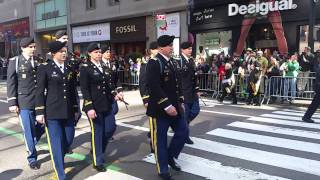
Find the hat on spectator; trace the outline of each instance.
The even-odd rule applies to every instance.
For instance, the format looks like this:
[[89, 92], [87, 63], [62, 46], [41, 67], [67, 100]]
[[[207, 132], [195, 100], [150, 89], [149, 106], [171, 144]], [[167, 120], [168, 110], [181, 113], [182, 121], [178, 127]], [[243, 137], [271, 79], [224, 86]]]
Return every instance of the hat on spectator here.
[[109, 46], [102, 46], [101, 49], [102, 54], [106, 52], [107, 51], [111, 51], [111, 47]]
[[180, 46], [181, 48], [182, 49], [187, 49], [191, 47], [192, 47], [192, 43], [190, 42], [183, 42], [183, 44], [182, 42]]
[[27, 38], [23, 38], [20, 42], [20, 46], [24, 48], [28, 46], [33, 43], [34, 43], [34, 38], [32, 37], [25, 37]]
[[62, 49], [62, 48], [66, 46], [66, 42], [63, 43], [59, 41], [53, 41], [48, 44], [49, 50], [50, 52], [54, 54], [55, 53], [56, 53]]
[[149, 49], [153, 50], [158, 48], [158, 43], [155, 41], [151, 42], [149, 45]]
[[258, 53], [256, 54], [262, 54], [264, 53], [260, 50], [256, 52]]
[[163, 35], [159, 37], [157, 41], [158, 42], [158, 46], [161, 47], [165, 47], [173, 43], [173, 41], [175, 37], [176, 36]]
[[97, 50], [101, 49], [99, 44], [97, 43], [90, 43], [87, 48], [87, 51], [90, 53], [95, 50]]
[[65, 30], [60, 30], [58, 31], [57, 31], [55, 35], [56, 39], [60, 39], [62, 36], [67, 35], [67, 31]]
[[250, 48], [247, 48], [247, 51], [254, 51]]
[[310, 52], [311, 48], [311, 47], [308, 46], [304, 48], [308, 49]]

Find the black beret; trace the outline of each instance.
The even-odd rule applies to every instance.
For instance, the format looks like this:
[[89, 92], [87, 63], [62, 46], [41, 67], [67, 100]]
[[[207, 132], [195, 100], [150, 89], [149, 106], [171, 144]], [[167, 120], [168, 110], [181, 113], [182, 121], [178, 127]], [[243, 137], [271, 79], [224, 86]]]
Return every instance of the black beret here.
[[21, 39], [20, 44], [20, 46], [24, 48], [28, 46], [33, 43], [34, 43], [34, 38], [32, 37], [28, 37]]
[[101, 49], [100, 45], [97, 43], [90, 43], [87, 48], [87, 50], [89, 53], [95, 50], [97, 50]]
[[60, 39], [62, 36], [67, 35], [67, 31], [65, 30], [60, 30], [58, 31], [57, 31], [55, 35], [56, 39]]
[[153, 50], [158, 48], [158, 43], [155, 41], [151, 42], [149, 45], [149, 49]]
[[158, 46], [161, 47], [165, 47], [173, 43], [173, 41], [175, 37], [176, 36], [163, 35], [159, 37], [157, 41], [158, 42]]
[[111, 47], [109, 46], [102, 46], [101, 49], [102, 54], [106, 52], [107, 51], [111, 51]]
[[190, 42], [184, 42], [182, 43], [181, 44], [181, 49], [187, 49], [193, 46], [192, 45]]
[[59, 41], [53, 41], [48, 44], [49, 48], [49, 51], [52, 53], [56, 53], [62, 49], [62, 48], [66, 46], [66, 42], [63, 43]]

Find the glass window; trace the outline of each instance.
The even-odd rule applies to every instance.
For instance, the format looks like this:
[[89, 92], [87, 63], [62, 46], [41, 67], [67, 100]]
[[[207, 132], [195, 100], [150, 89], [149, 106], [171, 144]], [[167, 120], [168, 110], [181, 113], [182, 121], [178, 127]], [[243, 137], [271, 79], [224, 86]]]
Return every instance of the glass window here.
[[109, 5], [111, 6], [115, 5], [119, 5], [120, 4], [120, 0], [109, 0]]
[[41, 21], [42, 19], [42, 15], [44, 12], [44, 3], [40, 3], [36, 5], [36, 21]]
[[[309, 32], [309, 25], [304, 25], [299, 27], [300, 32], [299, 30], [299, 51], [300, 53], [304, 51], [304, 48], [308, 46]], [[316, 52], [316, 50], [320, 49], [320, 24], [316, 25], [315, 24], [314, 31], [314, 49]]]
[[229, 54], [229, 53], [231, 46], [232, 31], [223, 31], [219, 32], [214, 32], [197, 34], [196, 37], [197, 55], [199, 52], [199, 47], [202, 46], [205, 51], [207, 57], [212, 56], [212, 54], [218, 54], [223, 51], [224, 51], [225, 54]]
[[96, 4], [95, 0], [86, 0], [86, 6], [87, 10], [90, 10], [95, 9]]
[[56, 0], [55, 4], [56, 10], [59, 10], [59, 16], [65, 16], [67, 15], [66, 10], [66, 1], [64, 0]]

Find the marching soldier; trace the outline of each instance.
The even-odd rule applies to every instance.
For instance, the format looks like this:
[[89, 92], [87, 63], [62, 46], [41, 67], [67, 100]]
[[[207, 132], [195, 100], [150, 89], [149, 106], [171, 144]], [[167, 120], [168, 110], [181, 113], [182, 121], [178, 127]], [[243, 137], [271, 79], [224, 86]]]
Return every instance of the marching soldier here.
[[[158, 174], [162, 179], [171, 180], [172, 178], [169, 172], [168, 165], [173, 169], [177, 171], [181, 171], [180, 166], [175, 162], [174, 158], [177, 158], [182, 150], [188, 136], [188, 130], [187, 125], [183, 117], [183, 99], [181, 91], [178, 85], [177, 69], [173, 64], [172, 60], [170, 57], [173, 51], [173, 44], [174, 36], [163, 35], [158, 38], [159, 53], [157, 54], [155, 59], [149, 60], [147, 67], [146, 78], [147, 76], [147, 85], [150, 91], [150, 95], [147, 110], [147, 115], [151, 117], [153, 122], [153, 132], [151, 133], [152, 141], [155, 153], [155, 157]], [[171, 127], [175, 133], [168, 148], [167, 146], [167, 132], [169, 127]]]
[[36, 49], [36, 45], [33, 38], [25, 38], [21, 40], [20, 44], [22, 51], [22, 55], [14, 57], [10, 60], [7, 75], [7, 94], [8, 98], [9, 110], [11, 112], [17, 113], [21, 122], [22, 127], [28, 154], [27, 158], [29, 165], [31, 169], [39, 169], [39, 165], [37, 162], [37, 152], [35, 146], [41, 137], [44, 132], [44, 127], [36, 122], [35, 111], [35, 99], [36, 89], [37, 85], [36, 74], [38, 63], [34, 56]]
[[[195, 67], [195, 63], [192, 57], [191, 58], [192, 52], [192, 44], [189, 42], [183, 42], [181, 45], [181, 54], [180, 71], [182, 90], [184, 98], [184, 106], [185, 110], [184, 117], [187, 123], [190, 124], [190, 122], [196, 118], [200, 111], [199, 98], [200, 97], [198, 81], [196, 75]], [[186, 143], [189, 144], [193, 144], [193, 141], [188, 136]]]
[[[149, 91], [147, 85], [147, 80], [146, 71], [147, 63], [149, 60], [150, 59], [155, 58], [155, 57], [158, 52], [158, 45], [156, 41], [150, 43], [148, 53], [147, 51], [147, 56], [142, 59], [142, 61], [140, 69], [139, 82], [139, 89], [140, 93], [143, 103], [146, 108], [148, 107], [149, 95]], [[148, 136], [148, 140], [150, 140], [150, 145], [151, 153], [154, 153], [154, 150], [152, 146], [151, 139], [151, 133], [153, 128], [152, 125], [152, 120], [153, 119], [149, 118], [150, 133], [149, 131], [147, 135]]]
[[83, 109], [87, 115], [91, 127], [92, 141], [93, 168], [100, 172], [104, 172], [106, 170], [103, 164], [105, 163], [103, 156], [107, 146], [109, 140], [113, 135], [116, 129], [115, 118], [114, 114], [112, 111], [112, 103], [116, 100], [123, 98], [121, 94], [116, 94], [112, 85], [110, 78], [110, 74], [106, 67], [102, 65], [101, 58], [102, 60], [102, 55], [100, 46], [96, 43], [90, 43], [87, 50], [90, 57], [88, 62], [83, 64], [80, 68], [80, 85], [84, 100]]
[[56, 175], [59, 180], [65, 180], [66, 176], [64, 170], [64, 157], [73, 142], [75, 130], [74, 124], [78, 115], [78, 109], [76, 83], [76, 74], [70, 66], [66, 63], [67, 51], [65, 44], [58, 41], [49, 43], [49, 49], [52, 55], [53, 59], [42, 65], [39, 68], [37, 79], [38, 79], [38, 84], [36, 102], [36, 118], [39, 123], [46, 124], [46, 131], [51, 158]]

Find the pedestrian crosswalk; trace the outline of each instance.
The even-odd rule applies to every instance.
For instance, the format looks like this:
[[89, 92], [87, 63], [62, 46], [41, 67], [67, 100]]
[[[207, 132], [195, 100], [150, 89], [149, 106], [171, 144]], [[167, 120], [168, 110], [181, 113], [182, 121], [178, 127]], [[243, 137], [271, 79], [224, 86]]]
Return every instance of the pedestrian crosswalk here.
[[[293, 174], [299, 175], [303, 174], [304, 179], [320, 179], [320, 124], [315, 123], [311, 124], [302, 122], [303, 111], [285, 109], [281, 110], [277, 110], [267, 114], [263, 114], [256, 117], [252, 116], [243, 117], [244, 120], [233, 122], [225, 126], [208, 132], [200, 137], [191, 137], [195, 145], [186, 145], [185, 151], [181, 155], [178, 160], [184, 172], [199, 176], [205, 179], [222, 179], [226, 180], [259, 179], [277, 180], [288, 179], [297, 179]], [[155, 163], [153, 155], [151, 153], [142, 160], [149, 163]], [[320, 122], [320, 114], [315, 114], [313, 120]]]

